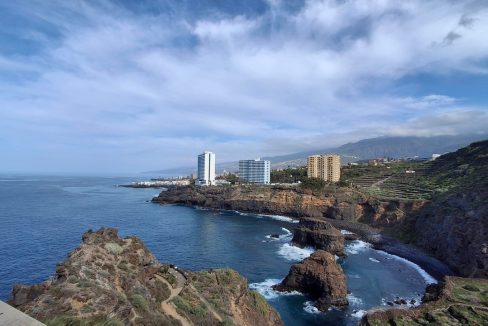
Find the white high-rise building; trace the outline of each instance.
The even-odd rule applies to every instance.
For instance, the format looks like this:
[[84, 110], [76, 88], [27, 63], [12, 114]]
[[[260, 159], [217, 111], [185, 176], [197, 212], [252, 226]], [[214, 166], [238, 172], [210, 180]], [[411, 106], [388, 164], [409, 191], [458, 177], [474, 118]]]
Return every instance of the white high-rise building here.
[[271, 166], [270, 161], [257, 159], [255, 160], [239, 160], [239, 178], [246, 182], [252, 183], [263, 184], [270, 184], [270, 174]]
[[197, 179], [195, 183], [197, 185], [215, 185], [215, 153], [206, 150], [203, 154], [198, 155], [198, 174]]

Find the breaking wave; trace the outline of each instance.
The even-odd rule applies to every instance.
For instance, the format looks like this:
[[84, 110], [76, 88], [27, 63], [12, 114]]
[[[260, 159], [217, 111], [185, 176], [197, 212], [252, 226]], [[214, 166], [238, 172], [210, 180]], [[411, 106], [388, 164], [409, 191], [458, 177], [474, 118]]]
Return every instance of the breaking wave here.
[[313, 314], [319, 314], [320, 312], [321, 311], [312, 304], [315, 303], [311, 301], [307, 301], [303, 303], [305, 304], [304, 305], [303, 310], [308, 313]]
[[266, 279], [265, 281], [261, 282], [253, 283], [249, 284], [249, 288], [258, 292], [259, 293], [268, 300], [274, 299], [279, 297], [280, 296], [298, 295], [302, 295], [301, 293], [296, 291], [286, 292], [282, 292], [276, 291], [272, 289], [272, 286], [280, 283], [282, 281], [279, 279]]
[[371, 244], [368, 243], [360, 240], [354, 240], [347, 243], [347, 244], [345, 249], [346, 253], [350, 255], [357, 254], [369, 248], [371, 248]]
[[290, 261], [300, 261], [310, 256], [315, 250], [314, 248], [310, 247], [301, 248], [296, 246], [294, 246], [289, 243], [284, 243], [286, 244], [281, 245], [279, 251], [278, 249], [278, 254], [286, 259]]

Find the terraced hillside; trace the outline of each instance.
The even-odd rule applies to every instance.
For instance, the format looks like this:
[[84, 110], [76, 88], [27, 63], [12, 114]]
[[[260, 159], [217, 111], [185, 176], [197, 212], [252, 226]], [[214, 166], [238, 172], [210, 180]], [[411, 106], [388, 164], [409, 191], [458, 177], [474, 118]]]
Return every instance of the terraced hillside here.
[[378, 198], [387, 200], [391, 199], [398, 200], [416, 200], [429, 199], [434, 189], [431, 184], [427, 182], [431, 169], [432, 162], [397, 162], [386, 164], [382, 166], [354, 166], [343, 171], [343, 181], [359, 189], [360, 191]]

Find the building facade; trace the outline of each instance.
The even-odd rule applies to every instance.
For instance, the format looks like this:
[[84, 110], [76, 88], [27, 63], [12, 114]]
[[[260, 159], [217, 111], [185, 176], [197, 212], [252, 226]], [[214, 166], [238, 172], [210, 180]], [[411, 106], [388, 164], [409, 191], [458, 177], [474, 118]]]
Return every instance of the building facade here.
[[340, 179], [340, 170], [341, 164], [339, 155], [313, 155], [308, 157], [307, 164], [307, 176], [310, 178], [319, 178], [326, 181], [331, 182], [338, 182]]
[[198, 156], [198, 167], [197, 178], [195, 182], [196, 185], [215, 185], [215, 153], [206, 151]]
[[257, 159], [255, 160], [239, 160], [239, 178], [246, 182], [252, 183], [263, 184], [270, 184], [270, 176], [271, 166], [270, 161]]

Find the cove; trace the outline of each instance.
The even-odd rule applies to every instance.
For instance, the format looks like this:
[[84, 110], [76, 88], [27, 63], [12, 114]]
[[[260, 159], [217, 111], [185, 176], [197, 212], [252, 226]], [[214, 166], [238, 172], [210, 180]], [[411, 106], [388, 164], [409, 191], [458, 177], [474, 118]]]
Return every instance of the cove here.
[[[233, 268], [247, 278], [252, 287], [262, 293], [278, 311], [287, 325], [344, 325], [355, 324], [364, 311], [374, 307], [383, 306], [399, 297], [418, 301], [430, 279], [413, 264], [369, 247], [366, 243], [358, 241], [347, 243], [348, 258], [340, 261], [347, 276], [350, 306], [344, 311], [332, 310], [325, 314], [316, 314], [305, 296], [296, 293], [278, 294], [271, 291], [270, 286], [280, 281], [288, 272], [291, 265], [310, 254], [312, 249], [301, 249], [290, 245], [290, 232], [295, 225], [288, 220], [278, 217], [198, 209], [179, 206], [162, 206], [148, 201], [159, 192], [153, 189], [135, 189], [118, 187], [114, 185], [130, 182], [131, 178], [9, 176], [0, 178], [0, 257], [3, 267], [0, 271], [0, 299], [7, 300], [14, 283], [38, 283], [48, 278], [54, 271], [56, 262], [63, 260], [66, 254], [78, 245], [83, 232], [105, 226], [117, 227], [121, 235], [138, 235], [161, 262], [167, 262], [192, 270], [223, 267]], [[269, 236], [275, 232], [281, 235], [276, 241]]]

